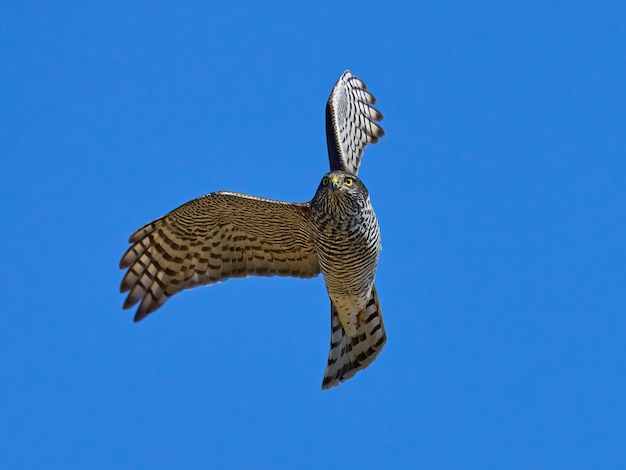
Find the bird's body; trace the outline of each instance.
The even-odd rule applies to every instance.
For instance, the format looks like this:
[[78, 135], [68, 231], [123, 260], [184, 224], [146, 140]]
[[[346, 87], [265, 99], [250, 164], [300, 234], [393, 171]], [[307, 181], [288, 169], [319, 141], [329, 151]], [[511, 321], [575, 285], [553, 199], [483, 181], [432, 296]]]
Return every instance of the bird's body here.
[[138, 321], [157, 309], [171, 296], [182, 290], [215, 283], [229, 278], [253, 275], [270, 276], [276, 275], [310, 278], [322, 272], [331, 302], [331, 345], [322, 387], [326, 389], [348, 379], [371, 363], [385, 344], [386, 337], [374, 281], [381, 246], [379, 225], [366, 188], [356, 175], [363, 149], [367, 143], [374, 143], [384, 132], [374, 121], [383, 118], [372, 106], [374, 99], [360, 80], [346, 72], [335, 86], [327, 106], [327, 133], [331, 171], [324, 176], [312, 200], [306, 203], [289, 203], [222, 191], [194, 199], [136, 231], [129, 239], [131, 245], [120, 261], [120, 267], [127, 270], [121, 285], [121, 292], [129, 292], [123, 308], [140, 303], [134, 318]]
[[[312, 218], [315, 244], [321, 271], [324, 277], [329, 296], [336, 308], [341, 322], [348, 336], [355, 336], [359, 313], [363, 311], [370, 296], [375, 277], [379, 254], [381, 249], [379, 225], [366, 188], [359, 179], [343, 171], [337, 171], [326, 174], [312, 202]], [[323, 181], [336, 179], [339, 186], [336, 190], [326, 190]], [[350, 197], [349, 188], [344, 187], [347, 179], [356, 190], [352, 192], [355, 197]], [[346, 276], [346, 272], [350, 272], [351, 276]]]

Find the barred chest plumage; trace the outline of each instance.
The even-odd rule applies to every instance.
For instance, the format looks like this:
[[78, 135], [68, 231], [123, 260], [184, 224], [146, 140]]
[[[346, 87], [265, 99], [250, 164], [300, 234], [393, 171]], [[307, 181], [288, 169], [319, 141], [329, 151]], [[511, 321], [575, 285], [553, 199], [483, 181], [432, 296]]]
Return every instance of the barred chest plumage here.
[[381, 249], [379, 225], [365, 186], [359, 180], [354, 189], [318, 192], [312, 202], [312, 217], [317, 254], [329, 295], [335, 306], [347, 334], [351, 336], [356, 333], [357, 315], [365, 308], [374, 282], [379, 255]]

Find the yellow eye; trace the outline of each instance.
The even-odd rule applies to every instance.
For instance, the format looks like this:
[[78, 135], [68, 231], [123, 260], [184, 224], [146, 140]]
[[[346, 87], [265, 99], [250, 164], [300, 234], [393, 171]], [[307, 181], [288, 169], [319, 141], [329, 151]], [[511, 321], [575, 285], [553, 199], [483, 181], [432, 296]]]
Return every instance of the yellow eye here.
[[324, 177], [322, 180], [322, 184], [323, 186], [327, 186], [329, 183], [329, 179], [328, 177]]
[[344, 179], [344, 184], [349, 187], [353, 185], [353, 178], [347, 177], [345, 178]]

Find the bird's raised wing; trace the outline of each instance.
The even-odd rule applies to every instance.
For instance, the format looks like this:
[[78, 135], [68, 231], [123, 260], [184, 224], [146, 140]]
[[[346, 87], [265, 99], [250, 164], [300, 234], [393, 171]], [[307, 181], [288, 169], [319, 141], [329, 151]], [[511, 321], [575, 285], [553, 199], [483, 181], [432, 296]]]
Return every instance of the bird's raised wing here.
[[308, 278], [316, 276], [320, 270], [309, 222], [310, 207], [308, 203], [288, 203], [228, 192], [215, 192], [188, 202], [159, 219], [146, 225], [131, 235], [129, 241], [132, 245], [120, 260], [120, 269], [127, 269], [119, 291], [129, 293], [122, 308], [127, 309], [140, 302], [134, 320], [138, 321], [157, 309], [171, 296], [185, 289], [214, 283], [233, 277], [243, 277], [251, 275], [271, 276], [275, 275]]
[[384, 134], [384, 130], [375, 122], [383, 119], [383, 115], [372, 106], [376, 101], [375, 97], [368, 91], [366, 85], [349, 71], [345, 71], [333, 88], [326, 106], [326, 135], [330, 166], [331, 170], [342, 170], [357, 175], [364, 147], [369, 143], [376, 143]]

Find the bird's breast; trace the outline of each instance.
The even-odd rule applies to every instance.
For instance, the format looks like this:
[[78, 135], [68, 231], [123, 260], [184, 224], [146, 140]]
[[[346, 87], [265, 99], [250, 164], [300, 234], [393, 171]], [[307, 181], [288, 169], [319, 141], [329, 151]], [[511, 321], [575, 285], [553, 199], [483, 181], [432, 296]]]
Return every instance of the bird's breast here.
[[358, 295], [362, 292], [369, 292], [374, 281], [381, 246], [379, 226], [375, 215], [370, 205], [370, 210], [365, 210], [355, 214], [340, 214], [333, 216], [328, 216], [319, 221], [315, 228], [315, 242], [321, 269], [331, 298], [343, 295]]

